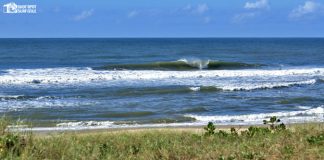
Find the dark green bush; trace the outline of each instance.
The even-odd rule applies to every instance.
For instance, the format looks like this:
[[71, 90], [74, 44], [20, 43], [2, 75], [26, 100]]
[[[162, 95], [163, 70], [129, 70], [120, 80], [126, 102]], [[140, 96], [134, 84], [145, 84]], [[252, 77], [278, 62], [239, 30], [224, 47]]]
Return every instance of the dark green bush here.
[[213, 134], [215, 134], [215, 130], [216, 128], [213, 123], [214, 122], [208, 122], [207, 126], [205, 127], [204, 128], [205, 132], [205, 136], [215, 135]]
[[266, 124], [264, 125], [268, 124], [270, 129], [275, 131], [279, 131], [286, 130], [286, 127], [284, 123], [279, 123], [282, 121], [275, 116], [273, 116], [269, 118], [271, 119], [269, 120], [263, 120], [263, 124]]
[[307, 138], [307, 140], [310, 144], [323, 145], [324, 145], [324, 133], [321, 134], [313, 136]]
[[240, 134], [247, 136], [252, 137], [256, 135], [265, 135], [271, 133], [271, 130], [267, 128], [261, 127], [256, 127], [252, 126], [248, 128], [248, 130], [240, 132], [242, 133]]

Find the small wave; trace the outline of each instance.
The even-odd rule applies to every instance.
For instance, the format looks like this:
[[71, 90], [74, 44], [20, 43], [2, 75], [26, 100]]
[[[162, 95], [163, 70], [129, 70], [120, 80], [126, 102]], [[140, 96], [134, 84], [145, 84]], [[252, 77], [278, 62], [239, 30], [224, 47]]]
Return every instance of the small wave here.
[[[234, 84], [222, 86], [221, 85], [215, 86], [199, 86], [189, 87], [189, 90], [195, 92], [210, 92], [229, 91], [246, 91], [262, 89], [269, 89], [284, 88], [288, 87], [304, 85], [308, 85], [315, 84], [316, 82], [315, 78], [310, 80], [303, 81], [287, 82], [266, 82], [259, 84], [252, 84], [248, 83]], [[189, 91], [185, 88], [182, 88], [181, 92], [182, 91]]]
[[320, 83], [324, 83], [324, 79], [318, 79], [319, 84]]
[[15, 128], [15, 130], [21, 130], [44, 131], [48, 131], [75, 130], [98, 129], [121, 128], [141, 128], [170, 127], [175, 127], [182, 126], [180, 127], [191, 126], [199, 126], [206, 125], [210, 121], [214, 122], [218, 125], [249, 125], [262, 124], [263, 119], [267, 119], [272, 116], [276, 116], [281, 119], [285, 123], [294, 123], [317, 122], [324, 122], [324, 107], [323, 105], [316, 108], [313, 108], [301, 111], [297, 111], [268, 113], [241, 115], [214, 116], [201, 116], [189, 114], [183, 116], [188, 118], [183, 121], [170, 121], [166, 119], [159, 120], [148, 123], [125, 122], [111, 121], [75, 121], [58, 123], [55, 127], [47, 127], [23, 128]]
[[289, 87], [303, 85], [308, 85], [315, 84], [316, 82], [315, 78], [310, 80], [303, 81], [289, 82], [267, 82], [260, 84], [241, 84], [240, 86], [236, 86], [236, 85], [222, 87], [223, 90], [232, 91], [240, 91], [249, 90], [266, 89], [284, 88]]
[[250, 68], [254, 68], [262, 65], [257, 64], [251, 64], [236, 62], [225, 62], [221, 61], [203, 60], [196, 59], [192, 60], [185, 59], [181, 59], [177, 61], [162, 62], [158, 62], [139, 64], [113, 64], [100, 67], [94, 69], [117, 70], [173, 70], [177, 71], [194, 70], [199, 70], [206, 69], [210, 70], [229, 69], [235, 69]]
[[136, 88], [132, 88], [122, 89], [113, 94], [123, 96], [132, 96], [149, 95], [156, 94], [160, 95], [165, 94], [177, 94], [195, 92], [215, 92], [222, 91], [222, 89], [212, 86], [197, 86], [193, 87], [181, 86], [173, 86], [169, 87], [154, 87]]
[[239, 122], [244, 123], [253, 123], [257, 122], [261, 123], [262, 121], [263, 120], [273, 116], [276, 116], [283, 119], [287, 121], [292, 120], [300, 121], [312, 119], [316, 121], [323, 121], [324, 119], [323, 115], [324, 115], [324, 108], [323, 104], [322, 106], [301, 111], [294, 111], [267, 113], [254, 114], [240, 115], [232, 115], [212, 116], [204, 116], [200, 115], [186, 114], [185, 116], [193, 118], [199, 121], [205, 122], [212, 121], [218, 123], [219, 123]]
[[114, 122], [110, 121], [81, 121], [79, 122], [66, 122], [57, 124], [55, 127], [33, 127], [35, 128], [17, 127], [11, 130], [16, 131], [56, 131], [75, 130], [79, 130], [100, 129], [109, 129], [130, 128], [149, 128], [168, 127], [174, 127], [195, 126], [200, 126], [204, 124], [199, 124], [190, 122], [174, 123], [153, 124], [134, 124], [130, 123], [116, 124]]
[[68, 122], [60, 123], [55, 126], [60, 127], [75, 127], [90, 126], [109, 126], [113, 124], [113, 122], [109, 121], [80, 121], [78, 122]]
[[28, 100], [33, 99], [37, 100], [46, 99], [55, 99], [60, 97], [52, 96], [38, 96], [22, 95], [0, 95], [0, 99], [1, 101], [16, 100]]
[[301, 102], [316, 100], [315, 98], [311, 97], [304, 96], [302, 97], [288, 98], [278, 101], [277, 103], [282, 104], [286, 104], [299, 103], [303, 103]]
[[0, 75], [7, 73], [6, 71], [0, 70]]
[[117, 118], [134, 117], [141, 117], [150, 116], [155, 114], [154, 112], [144, 111], [139, 111], [135, 112], [119, 112], [103, 113], [95, 115], [98, 117], [109, 118]]
[[39, 98], [28, 100], [8, 100], [0, 101], [0, 112], [22, 111], [24, 111], [32, 109], [43, 109], [52, 108], [50, 109], [57, 108], [66, 108], [80, 106], [78, 107], [93, 105], [97, 104], [99, 102], [93, 101], [86, 101], [71, 99], [58, 99], [52, 98], [54, 99], [50, 99], [43, 97], [37, 97]]
[[203, 92], [213, 92], [222, 91], [222, 89], [215, 86], [201, 86], [197, 87], [189, 87], [190, 90], [196, 92], [198, 91]]
[[136, 88], [132, 88], [122, 89], [115, 93], [115, 95], [124, 96], [136, 96], [152, 94], [172, 94], [187, 93], [192, 92], [191, 88], [183, 87], [184, 86], [181, 86], [177, 87], [154, 87]]
[[124, 121], [85, 121], [69, 122], [65, 122], [56, 124], [57, 129], [64, 128], [68, 129], [75, 128], [83, 129], [100, 128], [124, 128], [143, 127], [157, 127], [172, 126], [195, 125], [194, 123], [190, 122], [184, 122], [186, 121], [190, 121], [193, 119], [189, 117], [183, 117], [184, 119], [177, 120], [171, 119], [154, 119], [146, 122], [142, 122]]
[[309, 106], [299, 106], [296, 108], [301, 109], [308, 110], [312, 108]]
[[205, 112], [209, 112], [207, 111], [209, 110], [204, 107], [195, 107], [191, 108], [185, 109], [179, 112], [180, 113], [194, 113]]
[[32, 98], [32, 96], [18, 95], [0, 95], [0, 100], [4, 101], [5, 100], [12, 100], [27, 99]]

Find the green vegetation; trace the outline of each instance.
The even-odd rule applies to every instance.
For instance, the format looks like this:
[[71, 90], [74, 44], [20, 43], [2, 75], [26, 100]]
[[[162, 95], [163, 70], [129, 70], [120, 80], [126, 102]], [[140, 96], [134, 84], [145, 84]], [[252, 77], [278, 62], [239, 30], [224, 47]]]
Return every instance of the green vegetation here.
[[65, 132], [61, 133], [45, 134], [22, 132], [17, 133], [8, 131], [9, 121], [4, 119], [0, 120], [0, 159], [28, 159], [32, 160], [43, 159], [85, 159], [89, 160], [102, 159], [217, 159], [221, 160], [248, 159], [324, 159], [324, 124], [300, 124], [287, 127], [283, 124], [275, 117], [268, 119], [265, 126], [252, 126], [248, 128], [233, 128], [220, 130], [211, 122], [203, 129], [184, 129], [177, 128], [127, 130], [87, 132]]

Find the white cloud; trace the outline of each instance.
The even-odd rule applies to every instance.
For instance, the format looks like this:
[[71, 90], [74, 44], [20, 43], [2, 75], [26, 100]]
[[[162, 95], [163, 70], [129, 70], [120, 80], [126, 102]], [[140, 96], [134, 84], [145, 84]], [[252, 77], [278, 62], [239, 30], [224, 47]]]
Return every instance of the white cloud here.
[[197, 7], [196, 12], [200, 14], [202, 14], [208, 11], [209, 9], [208, 5], [206, 4], [199, 4]]
[[256, 13], [255, 12], [251, 12], [249, 13], [244, 13], [235, 15], [232, 20], [234, 23], [239, 23], [243, 22], [247, 19], [248, 19], [252, 18], [256, 16]]
[[130, 12], [127, 14], [128, 19], [129, 18], [132, 18], [138, 15], [139, 13], [139, 12], [135, 10]]
[[190, 15], [197, 16], [198, 16], [200, 20], [201, 19], [203, 23], [210, 23], [212, 19], [211, 17], [206, 15], [205, 12], [206, 14], [209, 10], [209, 8], [207, 4], [205, 3], [201, 3], [203, 4], [193, 5], [189, 4], [182, 8], [181, 10], [185, 12], [185, 13], [189, 13]]
[[74, 19], [75, 21], [79, 21], [87, 18], [93, 15], [94, 10], [92, 9], [88, 10], [86, 10], [75, 16]]
[[319, 9], [320, 7], [321, 9], [321, 4], [313, 2], [314, 1], [306, 1], [304, 5], [299, 5], [297, 8], [293, 9], [289, 15], [290, 18], [298, 18], [308, 14], [314, 13], [318, 11]]
[[244, 7], [246, 9], [260, 9], [269, 8], [268, 0], [258, 0], [255, 2], [247, 2]]
[[244, 9], [249, 10], [244, 13], [241, 13], [234, 15], [233, 19], [232, 17], [232, 22], [236, 23], [240, 23], [245, 21], [249, 19], [251, 19], [257, 16], [263, 12], [264, 11], [260, 9], [269, 9], [270, 7], [268, 3], [268, 0], [258, 0], [254, 2], [246, 2], [244, 6]]
[[197, 6], [193, 6], [190, 4], [189, 4], [182, 9], [185, 11], [187, 11], [191, 13], [198, 14], [202, 14], [206, 13], [209, 9], [208, 5], [204, 3], [205, 4], [198, 4]]

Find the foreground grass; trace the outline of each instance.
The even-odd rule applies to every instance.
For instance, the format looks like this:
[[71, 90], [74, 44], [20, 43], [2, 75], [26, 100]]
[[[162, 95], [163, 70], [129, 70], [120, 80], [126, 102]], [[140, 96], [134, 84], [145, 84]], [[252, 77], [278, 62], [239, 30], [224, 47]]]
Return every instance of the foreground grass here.
[[270, 129], [259, 127], [252, 127], [245, 131], [240, 130], [224, 131], [215, 130], [210, 126], [204, 130], [176, 129], [159, 129], [135, 130], [129, 130], [109, 132], [100, 132], [78, 133], [69, 132], [50, 135], [43, 135], [27, 133], [19, 133], [7, 132], [5, 129], [7, 124], [3, 121], [0, 121], [1, 143], [0, 149], [1, 155], [0, 159], [69, 159], [136, 159], [324, 159], [324, 124], [304, 124], [292, 126], [288, 129]]

